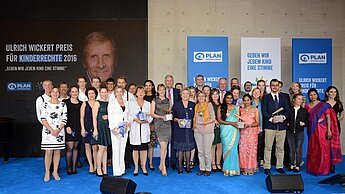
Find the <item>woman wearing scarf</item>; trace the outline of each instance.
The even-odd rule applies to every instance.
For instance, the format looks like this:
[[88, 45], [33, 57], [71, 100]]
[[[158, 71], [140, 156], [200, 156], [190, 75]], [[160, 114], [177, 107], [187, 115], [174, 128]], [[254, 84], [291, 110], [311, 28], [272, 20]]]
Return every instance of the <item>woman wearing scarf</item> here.
[[239, 175], [240, 173], [238, 153], [238, 144], [240, 136], [239, 131], [237, 128], [237, 117], [233, 116], [238, 113], [238, 109], [232, 104], [233, 100], [233, 96], [231, 92], [226, 92], [223, 102], [217, 112], [217, 119], [220, 124], [221, 137], [223, 152], [223, 168], [224, 176], [228, 176]]
[[320, 101], [317, 90], [314, 87], [308, 90], [308, 95], [310, 103], [305, 106], [309, 113], [308, 132], [308, 142], [307, 165], [307, 172], [314, 175], [328, 175], [331, 170], [331, 166], [342, 161], [339, 134], [336, 117], [335, 113], [330, 104]]
[[194, 121], [194, 136], [197, 146], [198, 150], [199, 164], [199, 172], [197, 173], [199, 176], [204, 174], [204, 176], [209, 176], [211, 173], [211, 169], [212, 155], [211, 150], [212, 144], [214, 137], [214, 133], [215, 115], [212, 104], [206, 101], [206, 97], [205, 92], [199, 91], [197, 95], [198, 102], [195, 107]]

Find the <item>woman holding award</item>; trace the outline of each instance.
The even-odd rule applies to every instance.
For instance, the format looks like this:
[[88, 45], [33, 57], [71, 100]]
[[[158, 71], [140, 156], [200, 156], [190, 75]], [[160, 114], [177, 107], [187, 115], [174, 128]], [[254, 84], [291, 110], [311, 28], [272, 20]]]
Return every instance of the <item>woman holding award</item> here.
[[164, 177], [168, 175], [166, 171], [165, 160], [167, 152], [167, 145], [171, 138], [171, 125], [170, 120], [172, 120], [171, 109], [169, 100], [166, 97], [165, 92], [166, 94], [166, 89], [164, 85], [160, 83], [157, 87], [158, 93], [158, 97], [155, 98], [151, 103], [151, 114], [154, 119], [155, 130], [160, 146], [160, 162], [159, 169]]
[[237, 117], [235, 116], [238, 112], [237, 108], [233, 104], [233, 96], [231, 92], [226, 92], [224, 96], [223, 102], [217, 112], [217, 119], [220, 124], [221, 137], [223, 152], [223, 168], [224, 176], [231, 176], [240, 174], [239, 162], [238, 157], [238, 144], [240, 136], [239, 130], [237, 128]]
[[45, 159], [44, 157], [45, 171], [44, 182], [48, 182], [50, 179], [50, 169], [52, 158], [53, 155], [53, 160], [54, 166], [52, 174], [55, 180], [60, 180], [58, 173], [58, 169], [60, 158], [60, 150], [65, 148], [65, 133], [64, 128], [67, 121], [67, 108], [64, 102], [61, 102], [58, 100], [59, 96], [59, 92], [58, 88], [54, 87], [51, 91], [51, 99], [48, 101], [43, 103], [41, 110], [41, 119], [43, 126], [42, 132], [42, 136], [41, 149], [45, 151]]
[[124, 90], [120, 87], [116, 86], [115, 89], [115, 100], [110, 101], [108, 107], [108, 112], [109, 128], [111, 131], [112, 150], [113, 174], [115, 176], [121, 176], [125, 175], [125, 163], [124, 158], [126, 146], [128, 135], [127, 120], [128, 122], [128, 102], [122, 98]]
[[147, 176], [148, 174], [146, 167], [147, 156], [148, 144], [150, 141], [150, 128], [149, 123], [151, 123], [153, 119], [150, 115], [150, 111], [151, 107], [150, 103], [144, 100], [145, 91], [143, 86], [137, 86], [135, 93], [137, 97], [137, 99], [129, 102], [128, 106], [128, 110], [129, 114], [128, 117], [130, 125], [130, 141], [131, 147], [133, 151], [132, 156], [133, 154], [133, 160], [135, 165], [135, 169], [133, 175], [136, 176], [138, 175], [138, 171], [139, 153], [140, 157], [141, 167], [144, 175]]
[[260, 130], [259, 125], [260, 127], [260, 115], [258, 109], [252, 106], [252, 97], [248, 94], [243, 95], [243, 103], [244, 107], [240, 109], [240, 114], [244, 121], [244, 128], [240, 130], [239, 152], [239, 156], [240, 168], [244, 176], [245, 175], [253, 175], [257, 168], [257, 152], [258, 138], [258, 134]]
[[212, 146], [212, 143], [214, 139], [215, 114], [211, 103], [206, 101], [206, 93], [201, 91], [197, 93], [198, 102], [195, 107], [195, 112], [193, 120], [194, 125], [194, 135], [198, 150], [199, 164], [199, 172], [196, 174], [201, 175], [208, 176], [211, 174], [211, 170], [212, 154], [211, 150]]
[[194, 108], [195, 104], [189, 101], [190, 93], [189, 88], [184, 88], [181, 92], [181, 96], [182, 100], [174, 104], [172, 109], [174, 118], [173, 127], [173, 134], [174, 140], [173, 149], [178, 150], [178, 160], [179, 164], [178, 169], [178, 173], [181, 174], [183, 173], [183, 165], [184, 155], [186, 158], [186, 169], [187, 173], [191, 173], [190, 166], [191, 150], [195, 148], [195, 143], [192, 129], [193, 125], [192, 120], [194, 116]]

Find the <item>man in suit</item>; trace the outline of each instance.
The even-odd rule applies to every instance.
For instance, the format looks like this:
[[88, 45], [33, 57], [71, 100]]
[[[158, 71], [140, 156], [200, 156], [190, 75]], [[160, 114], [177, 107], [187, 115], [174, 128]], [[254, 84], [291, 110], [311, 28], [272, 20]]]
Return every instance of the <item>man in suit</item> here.
[[218, 84], [220, 99], [220, 103], [224, 102], [223, 101], [224, 96], [225, 96], [227, 84], [227, 79], [225, 78], [221, 78], [218, 80]]
[[204, 85], [204, 76], [202, 75], [197, 75], [195, 78], [196, 87], [195, 92], [197, 95], [198, 91], [202, 91], [202, 89]]
[[[174, 88], [173, 89], [174, 80], [172, 75], [166, 75], [165, 78], [166, 93], [166, 97], [169, 99], [171, 107], [173, 106], [173, 104], [179, 101], [181, 101], [180, 91], [178, 89]], [[173, 149], [173, 133], [170, 134], [172, 134], [170, 146], [169, 147], [171, 156], [170, 159], [170, 165], [173, 171], [177, 169], [176, 162], [176, 151], [177, 150]]]
[[[276, 141], [276, 160], [277, 158], [276, 167], [277, 171], [281, 174], [285, 174], [285, 171], [283, 170], [284, 150], [284, 145], [288, 120], [290, 108], [289, 97], [286, 95], [279, 93], [279, 81], [276, 79], [272, 79], [270, 82], [270, 86], [271, 92], [263, 97], [262, 102], [262, 110], [263, 118], [265, 125], [265, 138], [264, 161], [264, 169], [265, 174], [269, 175], [271, 166], [271, 155], [272, 145], [275, 139]], [[274, 112], [280, 108], [284, 108], [282, 111], [273, 115]]]

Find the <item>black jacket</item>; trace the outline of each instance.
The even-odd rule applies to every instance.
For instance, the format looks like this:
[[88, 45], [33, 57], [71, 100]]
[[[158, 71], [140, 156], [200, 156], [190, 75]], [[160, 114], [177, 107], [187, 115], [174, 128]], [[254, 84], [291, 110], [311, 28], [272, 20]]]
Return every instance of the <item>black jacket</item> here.
[[[304, 131], [304, 127], [306, 127], [308, 124], [308, 112], [305, 108], [301, 107], [300, 108], [297, 113], [296, 122], [295, 121], [295, 110], [293, 106], [290, 111], [290, 117], [288, 129], [289, 131], [294, 132], [294, 129], [296, 132], [300, 132]], [[303, 126], [300, 126], [300, 121], [304, 122], [306, 124]]]

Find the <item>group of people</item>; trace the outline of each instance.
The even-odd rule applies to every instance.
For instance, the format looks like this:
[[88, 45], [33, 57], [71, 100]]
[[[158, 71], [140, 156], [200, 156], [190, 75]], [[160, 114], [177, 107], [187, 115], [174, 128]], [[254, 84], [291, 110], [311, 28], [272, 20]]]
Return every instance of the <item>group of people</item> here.
[[[246, 81], [242, 92], [237, 78], [231, 79], [229, 92], [227, 89], [228, 83], [226, 78], [219, 78], [218, 89], [204, 84], [204, 76], [200, 75], [195, 77], [196, 86], [185, 87], [180, 83], [174, 84], [173, 76], [167, 75], [163, 83], [156, 86], [152, 80], [146, 80], [143, 85], [127, 84], [126, 77], [120, 77], [115, 81], [112, 77], [102, 81], [99, 77], [92, 78], [91, 87], [87, 87], [87, 79], [82, 76], [78, 78], [77, 85], [68, 86], [64, 81], [57, 87], [53, 87], [52, 81], [48, 80], [43, 81], [44, 94], [38, 97], [36, 101], [37, 118], [43, 126], [41, 147], [45, 152], [45, 183], [50, 180], [50, 168], [53, 159], [53, 179], [60, 180], [58, 169], [61, 150], [66, 148], [67, 174], [75, 174], [81, 145], [85, 145], [85, 153], [89, 166], [89, 172], [98, 176], [107, 176], [108, 148], [111, 148], [111, 158], [114, 176], [124, 176], [126, 167], [132, 162], [134, 163], [133, 176], [139, 175], [139, 161], [143, 175], [147, 176], [147, 157], [149, 169], [155, 170], [152, 160], [154, 147], [159, 143], [160, 149], [160, 163], [158, 168], [163, 176], [167, 176], [168, 166], [182, 174], [184, 168], [186, 173], [192, 173], [194, 162], [198, 161], [199, 168], [198, 175], [209, 176], [212, 172], [223, 171], [225, 176], [242, 175], [253, 175], [261, 166], [266, 174], [270, 174], [272, 149], [275, 140], [276, 171], [284, 175], [284, 152], [289, 152], [289, 165], [286, 169], [298, 173], [302, 165], [302, 146], [304, 139], [304, 128], [307, 127], [308, 135], [307, 172], [316, 175], [326, 175], [334, 171], [334, 164], [341, 162], [340, 139], [340, 122], [343, 118], [343, 106], [339, 98], [339, 93], [337, 87], [331, 86], [326, 90], [324, 101], [320, 101], [317, 90], [313, 88], [308, 91], [309, 104], [306, 104], [306, 99], [301, 93], [301, 86], [297, 81], [291, 84], [290, 95], [281, 91], [283, 83], [275, 78], [269, 81], [270, 93], [266, 93], [266, 81], [258, 80], [254, 89], [251, 82]], [[168, 153], [170, 153], [170, 161], [166, 162]], [[283, 147], [287, 140], [288, 149]]]

